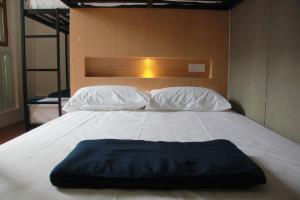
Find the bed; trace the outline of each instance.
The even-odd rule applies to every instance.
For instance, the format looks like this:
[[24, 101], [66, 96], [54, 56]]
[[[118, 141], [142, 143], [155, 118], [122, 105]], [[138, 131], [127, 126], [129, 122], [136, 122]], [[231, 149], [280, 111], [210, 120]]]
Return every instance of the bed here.
[[[25, 19], [28, 18], [34, 21], [56, 30], [58, 32], [64, 33], [64, 41], [65, 46], [62, 50], [58, 44], [56, 50], [58, 53], [64, 50], [65, 62], [65, 74], [66, 86], [69, 90], [69, 53], [68, 46], [69, 24], [69, 11], [67, 6], [59, 0], [25, 0], [21, 2], [20, 7], [23, 20], [21, 22], [21, 27], [23, 27], [22, 41], [29, 39], [51, 38], [55, 37], [58, 42], [62, 36], [60, 34], [52, 35], [47, 35], [43, 34], [41, 35], [37, 33], [30, 35], [26, 35], [25, 32], [26, 26]], [[53, 96], [49, 96], [49, 98], [37, 97], [30, 97], [27, 90], [28, 86], [26, 80], [24, 82], [25, 88], [23, 92], [24, 99], [25, 105], [24, 111], [25, 119], [25, 126], [27, 131], [39, 125], [47, 122], [57, 117], [63, 113], [59, 113], [59, 104], [54, 102], [58, 102], [58, 94]], [[61, 65], [51, 69], [30, 67], [25, 64], [24, 62], [23, 66], [24, 70], [28, 72], [35, 73], [43, 71], [44, 72], [51, 72], [56, 71], [56, 68], [61, 69]], [[59, 86], [56, 90], [62, 92], [62, 97], [67, 97], [70, 95], [63, 95], [68, 90], [64, 90]], [[26, 46], [25, 42], [21, 51], [26, 51]], [[61, 77], [57, 75], [58, 82], [62, 83]], [[27, 79], [27, 73], [23, 74], [25, 80]], [[64, 103], [67, 99], [62, 99], [62, 107]], [[57, 25], [58, 20], [60, 25], [58, 27]], [[50, 104], [46, 104], [46, 102], [50, 102]], [[57, 11], [56, 8], [60, 8]]]
[[[52, 199], [66, 200], [71, 199], [143, 199], [159, 199], [163, 200], [170, 199], [254, 199], [286, 199], [290, 200], [299, 199], [300, 195], [300, 145], [285, 138], [263, 127], [239, 114], [230, 111], [218, 112], [173, 111], [154, 111], [138, 110], [136, 111], [74, 111], [53, 120], [19, 137], [0, 146], [0, 193], [1, 199], [41, 199], [45, 200]], [[59, 189], [50, 184], [49, 176], [51, 171], [80, 141], [91, 139], [125, 139], [155, 141], [162, 141], [197, 142], [219, 139], [226, 139], [232, 142], [255, 161], [264, 171], [267, 177], [267, 184], [248, 189], [215, 189], [155, 191], [151, 190], [131, 190], [109, 189], [92, 190], [86, 189]], [[132, 85], [145, 90], [150, 90], [163, 87], [178, 86], [198, 86], [207, 87], [221, 92], [224, 96], [227, 92], [227, 80], [224, 76], [228, 65], [225, 61], [226, 70], [216, 65], [212, 73], [212, 68], [208, 66], [207, 76], [196, 77], [192, 74], [183, 75], [179, 71], [175, 78], [140, 78], [144, 76], [124, 77], [119, 77], [115, 75], [111, 77], [104, 77], [98, 74], [87, 76], [86, 70], [94, 66], [84, 66], [90, 63], [95, 63], [91, 56], [99, 57], [95, 66], [102, 68], [104, 58], [84, 46], [91, 43], [74, 43], [71, 49], [88, 49], [77, 54], [71, 54], [71, 61], [79, 61], [71, 63], [73, 70], [71, 77], [72, 94], [84, 86], [117, 84], [122, 85]], [[174, 59], [180, 64], [183, 60], [188, 63], [195, 63], [206, 64], [201, 62], [202, 55], [193, 55], [198, 57], [197, 61], [190, 62], [187, 58], [178, 58], [163, 60], [163, 62], [173, 64]], [[224, 58], [208, 51], [214, 63], [218, 63], [218, 58]], [[131, 58], [121, 64], [128, 68], [136, 58]], [[73, 32], [74, 36], [80, 35], [82, 39], [91, 36]], [[114, 67], [123, 67], [119, 65], [107, 68], [112, 72], [117, 72]], [[109, 58], [110, 63], [119, 62], [118, 58]], [[149, 58], [141, 58], [149, 64]], [[180, 68], [180, 66], [173, 66], [173, 69]], [[211, 32], [221, 32], [216, 29]], [[182, 54], [191, 56], [188, 52]], [[228, 54], [224, 52], [225, 60]], [[81, 19], [82, 25], [86, 22]], [[192, 34], [198, 35], [199, 31]], [[83, 30], [82, 26], [78, 31]], [[188, 30], [187, 34], [191, 34]]]
[[[57, 9], [55, 8], [65, 9], [69, 7], [59, 0], [28, 0], [27, 4], [27, 8], [34, 9]], [[85, 3], [85, 5], [90, 6], [94, 6], [109, 7], [128, 6], [145, 6], [148, 4], [146, 3], [127, 3], [123, 2], [125, 3]], [[155, 3], [155, 5], [165, 5], [169, 3], [167, 3]]]
[[[43, 124], [52, 120], [58, 117], [59, 117], [58, 106], [57, 104], [31, 104], [33, 105], [29, 105], [29, 109], [30, 123], [33, 124]], [[41, 99], [35, 101], [38, 102], [57, 102], [59, 98], [51, 97]], [[62, 106], [64, 106], [64, 105], [68, 99], [69, 98], [62, 98]], [[65, 114], [65, 112], [61, 112], [64, 114]]]
[[[29, 109], [30, 123], [33, 124], [43, 124], [52, 120], [58, 117], [59, 117], [58, 106], [58, 104], [44, 104], [42, 103], [49, 102], [58, 102], [58, 92], [52, 92], [46, 97], [34, 97], [29, 99]], [[61, 91], [62, 103], [62, 108], [68, 100], [70, 96], [70, 91], [66, 89]], [[64, 110], [62, 113], [65, 114]]]
[[64, 8], [68, 8], [64, 3], [59, 0], [27, 0], [27, 8], [32, 9], [49, 9]]
[[[195, 8], [214, 9], [218, 9], [225, 10], [235, 6], [236, 4], [240, 2], [239, 0], [233, 1], [235, 0], [227, 1], [211, 1], [189, 0], [175, 0], [153, 1], [149, 2], [144, 0], [138, 1], [103, 1], [103, 3], [92, 3], [97, 1], [76, 1], [70, 0], [65, 2], [71, 7], [146, 7], [150, 4], [150, 7], [169, 7], [176, 8], [174, 7], [181, 8]], [[60, 0], [26, 0], [30, 2], [28, 2], [28, 8], [35, 9], [48, 9], [65, 8], [63, 9], [69, 8]]]
[[[58, 199], [62, 200], [69, 199], [265, 199], [275, 199], [294, 200], [300, 198], [300, 145], [289, 140], [261, 126], [239, 114], [230, 111], [222, 112], [201, 112], [185, 111], [175, 112], [153, 111], [107, 111], [103, 112], [79, 111], [67, 114], [35, 129], [11, 141], [0, 146], [0, 193], [1, 199]], [[228, 190], [217, 189], [160, 191], [142, 190], [116, 190], [58, 189], [52, 186], [49, 180], [49, 174], [53, 167], [69, 153], [79, 141], [87, 139], [126, 139], [154, 141], [179, 141], [183, 142], [196, 141], [204, 141], [216, 139], [226, 139], [231, 141], [263, 168], [268, 180], [267, 184], [244, 190]]]

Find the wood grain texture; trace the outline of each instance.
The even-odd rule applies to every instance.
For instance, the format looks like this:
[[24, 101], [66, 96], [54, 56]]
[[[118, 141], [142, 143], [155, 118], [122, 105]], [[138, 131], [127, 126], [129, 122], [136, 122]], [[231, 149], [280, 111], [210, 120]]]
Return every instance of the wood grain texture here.
[[23, 121], [21, 121], [14, 124], [4, 127], [0, 128], [0, 144], [2, 144], [14, 138], [19, 136], [20, 135], [24, 134], [26, 132], [25, 129], [25, 125]]
[[[146, 57], [85, 57], [85, 77], [115, 77], [148, 78], [168, 78], [172, 77], [193, 78], [198, 78], [202, 77], [209, 78], [211, 66], [211, 59], [194, 59], [180, 58]], [[204, 64], [205, 68], [204, 72], [189, 72], [189, 64]]]
[[[98, 9], [92, 8], [90, 9], [71, 9], [70, 46], [71, 44], [71, 92], [73, 93], [83, 86], [115, 84], [128, 85], [132, 85], [142, 89], [152, 89], [171, 86], [201, 86], [211, 88], [216, 90], [225, 96], [227, 95], [227, 75], [228, 59], [229, 15], [228, 11], [187, 10], [167, 9], [128, 9], [116, 8]], [[150, 78], [135, 78], [117, 77], [113, 78], [105, 77], [85, 77], [85, 59], [88, 57], [151, 57], [196, 58], [211, 58], [212, 64], [210, 77], [206, 78]]]

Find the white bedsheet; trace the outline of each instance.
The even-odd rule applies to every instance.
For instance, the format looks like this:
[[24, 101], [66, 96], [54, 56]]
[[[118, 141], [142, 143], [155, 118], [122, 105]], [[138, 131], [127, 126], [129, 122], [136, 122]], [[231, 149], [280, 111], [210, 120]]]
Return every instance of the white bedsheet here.
[[[58, 106], [57, 104], [35, 104], [33, 105], [29, 105], [30, 118], [30, 122], [33, 124], [43, 124], [52, 120], [58, 117], [59, 117]], [[41, 100], [38, 101], [43, 102], [48, 101], [53, 102], [58, 101], [58, 98], [45, 98]], [[62, 107], [64, 106], [68, 99], [69, 98], [62, 98]], [[64, 114], [65, 114], [64, 110], [63, 113]]]
[[59, 0], [28, 0], [27, 3], [27, 8], [34, 9], [49, 9], [64, 8], [68, 8], [64, 3]]
[[[240, 115], [229, 112], [212, 112], [208, 113], [188, 112], [132, 112], [126, 111], [104, 112], [92, 112], [82, 111], [67, 114], [0, 146], [0, 200], [7, 200], [87, 200], [91, 199], [130, 200], [172, 200], [193, 199], [197, 200], [226, 199], [230, 200], [245, 199], [272, 199], [293, 200], [300, 199], [300, 145], [282, 137]], [[157, 191], [143, 190], [138, 191], [114, 190], [58, 189], [52, 186], [49, 180], [49, 173], [75, 146], [79, 141], [87, 139], [106, 139], [104, 138], [125, 139], [135, 139], [155, 141], [179, 141], [183, 142], [196, 141], [204, 141], [223, 138], [233, 142], [263, 168], [267, 177], [267, 184], [248, 189], [240, 190], [203, 189], [194, 191], [186, 190]]]
[[[27, 4], [27, 8], [34, 9], [50, 9], [63, 8], [65, 9], [69, 7], [59, 0], [28, 0]], [[147, 5], [147, 3], [85, 3], [85, 5], [93, 6], [110, 7], [117, 7], [122, 5], [125, 6], [142, 5], [140, 6]], [[167, 3], [152, 3], [155, 5], [165, 5], [169, 3]]]

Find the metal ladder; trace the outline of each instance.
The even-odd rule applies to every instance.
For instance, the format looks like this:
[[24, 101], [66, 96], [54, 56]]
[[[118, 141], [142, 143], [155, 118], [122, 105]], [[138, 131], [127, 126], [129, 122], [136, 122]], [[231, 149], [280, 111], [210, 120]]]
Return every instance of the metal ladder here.
[[[60, 19], [60, 9], [55, 9], [56, 21], [56, 34], [50, 35], [25, 35], [25, 23], [26, 11], [23, 4], [21, 7], [21, 33], [22, 39], [21, 43], [22, 55], [22, 64], [23, 86], [23, 91], [24, 117], [26, 130], [31, 130], [34, 126], [30, 122], [29, 105], [36, 104], [58, 104], [58, 111], [60, 117], [62, 114], [62, 108], [61, 85], [61, 73], [60, 52], [61, 54], [60, 47], [60, 32], [61, 28]], [[26, 39], [42, 39], [45, 38], [51, 38], [56, 39], [57, 57], [56, 56], [57, 64], [56, 68], [35, 68], [33, 67], [27, 68], [26, 51]], [[28, 92], [27, 73], [30, 72], [56, 72], [57, 79], [57, 83], [58, 101], [52, 102], [54, 101], [45, 101], [41, 102], [35, 101], [30, 101], [28, 98]], [[66, 52], [67, 56], [67, 35], [65, 32]], [[66, 68], [68, 68], [68, 60], [66, 57]], [[67, 77], [67, 86], [69, 89], [69, 81]], [[21, 0], [22, 3], [25, 0]]]

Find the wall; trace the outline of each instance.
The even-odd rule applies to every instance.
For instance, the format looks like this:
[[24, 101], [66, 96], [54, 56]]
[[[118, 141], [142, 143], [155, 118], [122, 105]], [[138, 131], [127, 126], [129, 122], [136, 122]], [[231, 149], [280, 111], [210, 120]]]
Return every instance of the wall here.
[[241, 106], [244, 110], [246, 116], [285, 136], [294, 140], [300, 142], [300, 108], [299, 104], [300, 100], [300, 58], [300, 1], [296, 0], [245, 0], [231, 11], [231, 40], [229, 76], [229, 95], [230, 99]]
[[300, 142], [300, 81], [300, 0], [287, 0], [283, 1], [277, 0], [272, 0], [270, 6], [271, 11], [270, 22], [270, 52], [269, 73], [267, 93], [267, 99], [266, 126], [271, 128], [281, 133], [290, 138], [293, 138], [299, 142]]
[[[42, 38], [40, 39], [27, 39], [26, 44], [27, 68], [33, 68], [35, 67], [40, 68], [56, 68], [56, 38]], [[56, 72], [29, 72], [28, 75], [28, 92], [30, 96], [46, 96], [52, 92], [57, 91], [57, 79]], [[56, 34], [56, 30], [43, 25], [42, 24], [29, 19], [26, 19], [26, 34], [43, 34], [47, 35]], [[61, 72], [62, 88], [66, 88], [65, 65], [65, 38], [64, 34], [60, 34], [61, 38], [60, 44], [61, 54]]]
[[245, 111], [246, 116], [260, 123], [264, 123], [265, 109], [266, 76], [267, 72], [266, 65], [267, 67], [267, 34], [266, 29], [267, 17], [265, 13], [266, 9], [266, 0], [251, 0], [249, 1], [245, 0], [231, 11], [230, 20], [231, 27], [230, 34], [231, 41], [230, 46], [229, 89], [229, 96], [232, 101], [242, 104], [242, 106]]
[[[191, 10], [175, 9], [71, 9], [71, 36], [70, 40], [71, 44], [71, 88], [72, 92], [83, 86], [95, 84], [131, 84], [139, 87], [143, 89], [150, 89], [154, 87], [171, 86], [178, 84], [186, 85], [205, 86], [215, 89], [225, 96], [227, 93], [227, 82], [229, 23], [229, 11], [223, 11]], [[176, 78], [169, 79], [157, 78], [153, 79], [131, 78], [90, 78], [84, 77], [85, 57], [170, 57], [193, 58], [212, 58], [212, 78], [199, 78], [195, 79], [189, 78], [176, 79]]]
[[19, 10], [19, 0], [7, 0], [8, 21], [8, 25], [9, 47], [0, 47], [2, 51], [3, 50], [9, 51], [11, 53], [13, 73], [15, 104], [14, 108], [4, 111], [0, 112], [0, 127], [2, 127], [15, 122], [19, 121], [23, 118], [22, 103], [22, 91], [21, 74], [21, 70], [20, 66], [21, 62], [20, 41], [20, 33]]

